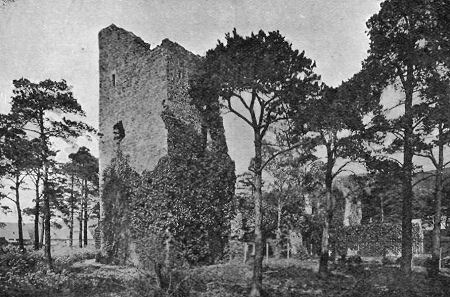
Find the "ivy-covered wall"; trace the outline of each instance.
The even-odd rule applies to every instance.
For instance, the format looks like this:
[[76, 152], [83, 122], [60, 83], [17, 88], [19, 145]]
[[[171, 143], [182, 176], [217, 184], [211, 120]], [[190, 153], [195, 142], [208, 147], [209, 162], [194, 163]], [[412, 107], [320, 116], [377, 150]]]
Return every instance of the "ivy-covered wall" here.
[[[104, 249], [109, 262], [126, 263], [135, 253], [141, 265], [148, 265], [177, 260], [193, 264], [214, 262], [221, 257], [228, 241], [235, 179], [234, 163], [229, 156], [218, 102], [201, 104], [191, 97], [189, 82], [200, 58], [177, 44], [166, 39], [154, 49], [130, 32], [112, 25], [99, 33], [100, 54], [100, 157], [102, 180], [102, 222]], [[123, 126], [122, 138], [118, 139], [113, 135], [115, 123], [120, 122]]]
[[[364, 225], [344, 226], [335, 228], [331, 234], [330, 241], [334, 247], [334, 251], [339, 255], [345, 255], [348, 249], [356, 250], [362, 256], [384, 256], [388, 254], [393, 254], [397, 255], [401, 253], [401, 224], [385, 223], [373, 223]], [[423, 235], [420, 226], [416, 224], [413, 224], [413, 250], [423, 250]]]
[[[212, 149], [215, 145], [208, 146], [205, 135], [197, 133], [195, 129], [176, 117], [168, 111], [162, 114], [168, 130], [168, 155], [162, 158], [153, 171], [144, 173], [138, 192], [133, 203], [132, 220], [133, 234], [145, 247], [144, 238], [148, 239], [148, 245], [152, 245], [156, 233], [165, 240], [170, 236], [174, 246], [179, 246], [179, 255], [189, 264], [212, 263], [223, 257], [231, 229], [230, 222], [233, 215], [233, 202], [235, 177], [234, 170], [234, 163], [225, 151], [217, 151]], [[148, 254], [142, 253], [143, 261], [147, 261]]]
[[131, 231], [129, 227], [131, 217], [130, 208], [134, 193], [139, 186], [140, 176], [129, 164], [128, 156], [124, 155], [119, 145], [116, 155], [111, 161], [110, 165], [106, 168], [103, 174], [102, 194], [103, 198], [103, 207], [106, 214], [102, 220], [101, 227], [102, 225], [104, 251], [107, 263], [126, 264], [130, 259], [130, 255], [134, 252], [131, 248], [130, 244], [131, 240]]

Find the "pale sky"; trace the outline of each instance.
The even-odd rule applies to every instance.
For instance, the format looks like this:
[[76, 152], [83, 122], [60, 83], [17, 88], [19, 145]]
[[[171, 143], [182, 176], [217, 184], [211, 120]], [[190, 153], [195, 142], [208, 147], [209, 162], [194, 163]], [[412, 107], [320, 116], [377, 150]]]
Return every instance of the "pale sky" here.
[[[22, 77], [37, 81], [49, 78], [55, 80], [63, 78], [73, 87], [74, 94], [87, 113], [87, 121], [94, 126], [98, 126], [98, 32], [112, 23], [134, 33], [153, 46], [158, 45], [165, 38], [175, 41], [194, 53], [203, 55], [236, 26], [238, 33], [245, 35], [262, 29], [267, 31], [278, 30], [292, 43], [294, 48], [306, 51], [305, 55], [317, 61], [317, 71], [326, 83], [335, 86], [359, 71], [368, 47], [365, 22], [370, 16], [378, 11], [380, 1], [370, 0], [348, 0], [342, 1], [324, 0], [270, 1], [209, 1], [205, 0], [169, 1], [123, 1], [51, 0], [45, 1], [18, 0], [0, 9], [0, 111], [7, 112], [12, 88], [12, 80]], [[231, 157], [237, 162], [237, 171], [242, 172], [247, 168], [252, 152], [251, 132], [237, 119], [230, 115], [224, 117]], [[97, 142], [88, 144], [94, 154], [98, 153]]]
[[[18, 0], [0, 8], [0, 112], [8, 112], [13, 80], [24, 77], [36, 82], [45, 79], [59, 80], [63, 78], [73, 87], [74, 95], [87, 113], [86, 122], [98, 127], [98, 47], [97, 34], [103, 28], [113, 23], [135, 34], [154, 47], [166, 37], [196, 54], [203, 55], [209, 49], [215, 47], [218, 39], [224, 40], [225, 33], [233, 31], [234, 26], [242, 36], [262, 29], [266, 31], [279, 30], [296, 49], [305, 50], [306, 56], [316, 61], [317, 71], [325, 83], [334, 86], [349, 78], [361, 69], [361, 62], [366, 56], [369, 40], [365, 33], [367, 19], [379, 10], [379, 0], [339, 0], [255, 1], [223, 0], [148, 1], [140, 0], [113, 1], [99, 0]], [[235, 160], [238, 174], [245, 171], [253, 154], [251, 131], [237, 118], [229, 114], [224, 116], [227, 140], [231, 157]], [[80, 140], [78, 145], [86, 145], [98, 156], [98, 143]], [[77, 148], [65, 145], [62, 149], [65, 155]]]

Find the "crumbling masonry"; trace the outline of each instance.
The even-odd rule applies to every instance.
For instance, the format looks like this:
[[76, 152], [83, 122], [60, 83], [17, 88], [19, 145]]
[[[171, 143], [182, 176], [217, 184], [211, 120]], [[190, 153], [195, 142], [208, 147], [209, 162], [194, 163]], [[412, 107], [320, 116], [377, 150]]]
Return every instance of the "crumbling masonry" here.
[[[99, 156], [101, 183], [103, 182], [103, 173], [116, 155], [119, 148], [123, 154], [128, 156], [131, 167], [139, 174], [145, 171], [152, 171], [156, 166], [162, 157], [169, 155], [178, 147], [189, 146], [188, 142], [203, 142], [214, 151], [218, 150], [228, 158], [234, 169], [234, 164], [228, 157], [222, 120], [218, 113], [211, 122], [206, 123], [199, 110], [192, 103], [189, 93], [189, 80], [201, 58], [193, 54], [177, 44], [167, 39], [154, 48], [132, 33], [113, 25], [99, 31], [99, 65], [100, 83], [99, 116], [100, 152]], [[195, 139], [178, 139], [168, 123], [167, 115], [174, 117], [196, 134]], [[103, 206], [107, 196], [101, 194]], [[109, 214], [101, 210], [102, 218]]]
[[139, 173], [145, 170], [152, 170], [160, 158], [167, 153], [167, 131], [161, 113], [165, 108], [171, 110], [178, 118], [191, 124], [200, 132], [201, 126], [201, 120], [198, 113], [190, 103], [190, 99], [188, 95], [188, 79], [194, 69], [199, 57], [189, 52], [179, 45], [166, 39], [158, 46], [153, 49], [146, 43], [132, 33], [112, 25], [100, 31], [99, 36], [100, 97], [99, 104], [100, 162], [100, 171], [107, 167], [115, 152], [117, 140], [114, 139], [114, 126], [121, 122], [123, 127], [124, 137], [120, 141], [120, 145], [123, 152], [130, 156], [130, 164]]

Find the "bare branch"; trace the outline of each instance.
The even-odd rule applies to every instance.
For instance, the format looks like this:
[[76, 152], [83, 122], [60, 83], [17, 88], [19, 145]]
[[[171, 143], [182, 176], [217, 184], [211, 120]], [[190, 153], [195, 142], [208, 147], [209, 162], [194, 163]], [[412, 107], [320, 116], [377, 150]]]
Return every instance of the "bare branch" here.
[[252, 92], [250, 106], [249, 110], [251, 118], [253, 123], [257, 124], [258, 122], [256, 118], [255, 112], [254, 109], [255, 98], [256, 98], [255, 94], [256, 94], [254, 90], [252, 90]]
[[429, 159], [433, 164], [436, 167], [434, 168], [438, 168], [439, 165], [438, 164], [432, 152], [432, 149], [431, 151], [430, 149], [431, 153], [429, 154], [416, 153], [415, 155], [421, 157]]
[[435, 173], [425, 172], [423, 173], [428, 175], [418, 180], [414, 183], [413, 184], [412, 186], [414, 187], [415, 186], [421, 182], [426, 180], [430, 178], [435, 176]]
[[246, 102], [245, 101], [243, 97], [239, 94], [233, 92], [232, 95], [240, 99], [240, 102], [244, 105], [246, 109], [250, 109], [250, 108]]
[[353, 161], [346, 161], [344, 164], [339, 167], [337, 171], [333, 174], [332, 175], [333, 180], [337, 175], [344, 171], [348, 171], [349, 170], [344, 170], [344, 169], [348, 164], [352, 162]]
[[13, 199], [8, 196], [9, 195], [5, 195], [2, 197], [8, 199], [13, 202], [17, 205], [17, 202]]
[[246, 123], [252, 127], [254, 127], [254, 124], [251, 122], [245, 117], [241, 114], [235, 110], [234, 109], [231, 104], [231, 100], [229, 99], [227, 99], [228, 104], [228, 108], [229, 110], [240, 118], [244, 120]]
[[271, 156], [262, 164], [261, 169], [261, 170], [265, 170], [264, 169], [267, 165], [269, 163], [278, 156], [294, 149], [301, 146], [301, 143], [298, 143], [294, 145], [283, 150], [279, 151], [275, 153]]

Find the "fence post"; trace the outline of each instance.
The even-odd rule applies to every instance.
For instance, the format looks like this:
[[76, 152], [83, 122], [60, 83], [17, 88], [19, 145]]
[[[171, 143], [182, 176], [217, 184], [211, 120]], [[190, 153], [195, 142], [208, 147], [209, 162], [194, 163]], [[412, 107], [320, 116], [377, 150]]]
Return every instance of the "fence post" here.
[[439, 271], [442, 267], [442, 247], [440, 248], [439, 261]]
[[247, 244], [248, 243], [244, 242], [244, 252], [243, 263], [245, 264], [247, 260]]

